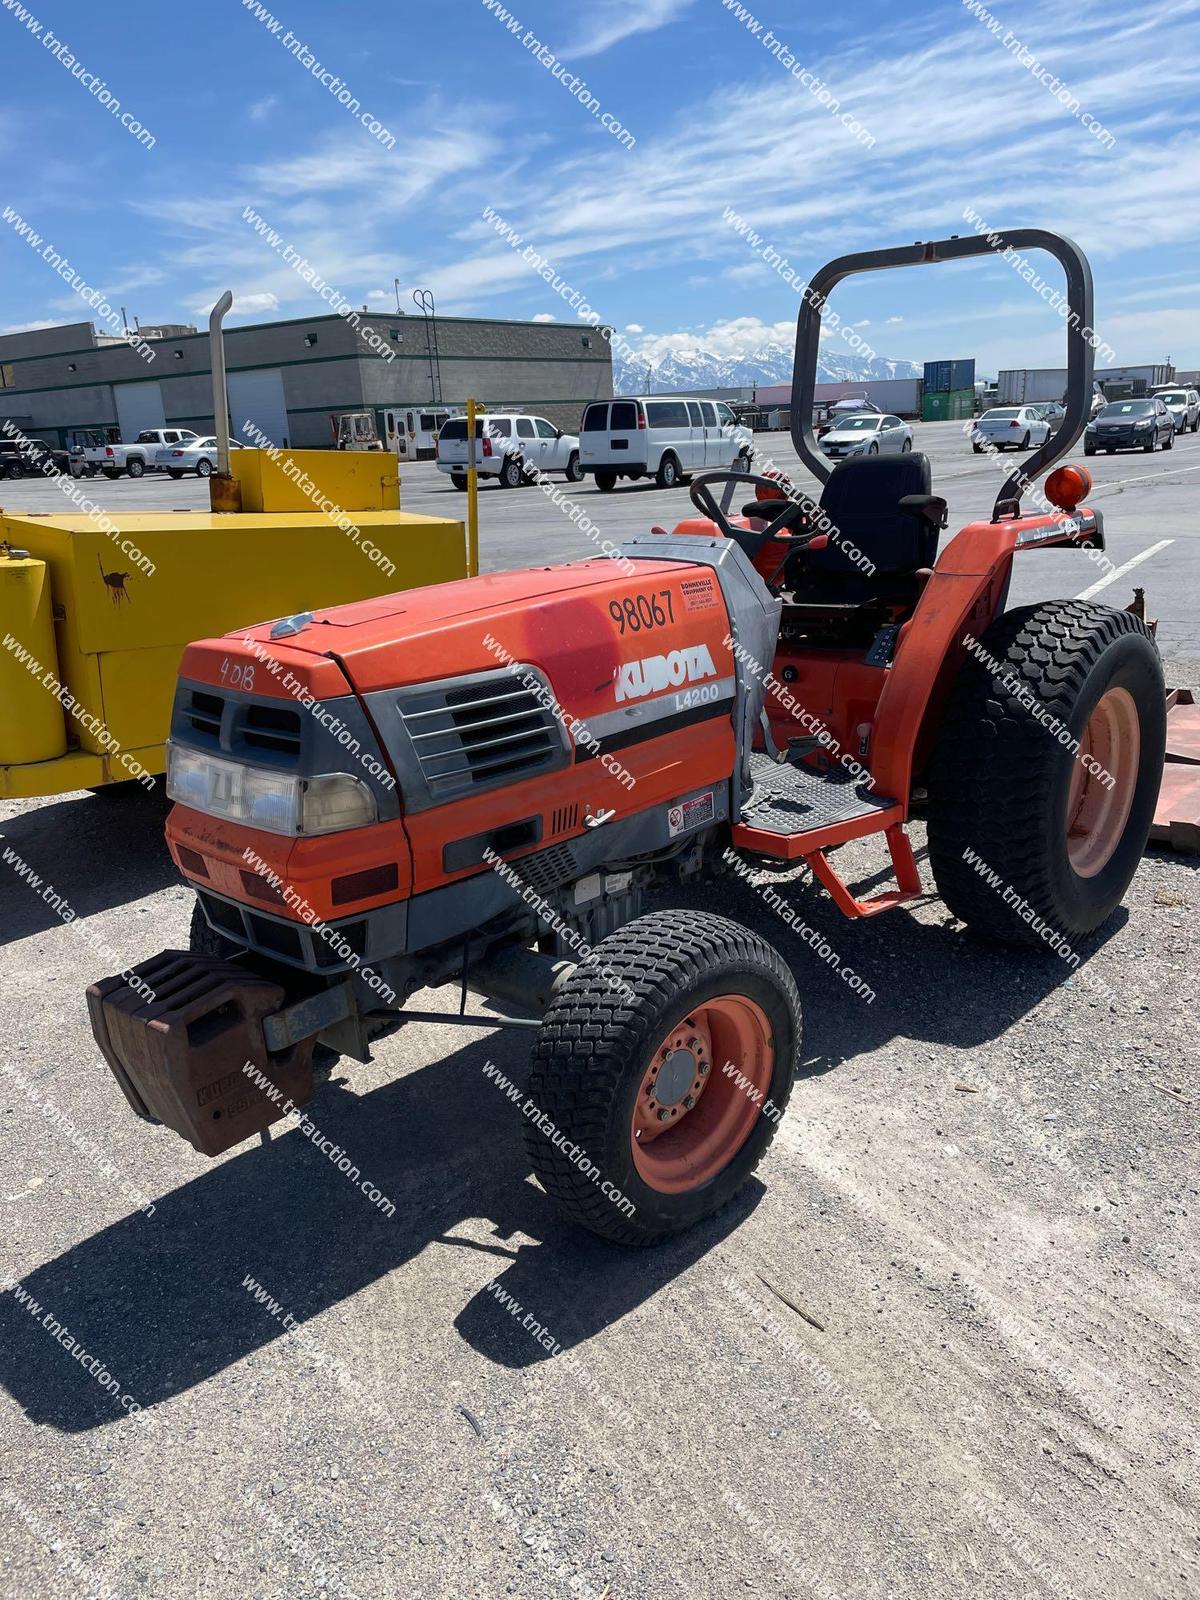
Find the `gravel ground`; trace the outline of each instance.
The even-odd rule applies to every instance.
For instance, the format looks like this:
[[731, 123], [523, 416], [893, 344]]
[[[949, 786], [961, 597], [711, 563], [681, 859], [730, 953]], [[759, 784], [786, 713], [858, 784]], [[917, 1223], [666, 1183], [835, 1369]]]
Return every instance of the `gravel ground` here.
[[[776, 942], [795, 972], [807, 1013], [802, 1073], [768, 1156], [731, 1211], [670, 1246], [630, 1254], [564, 1226], [527, 1172], [515, 1109], [482, 1071], [489, 1061], [523, 1084], [527, 1049], [518, 1036], [412, 1025], [321, 1090], [309, 1114], [396, 1208], [389, 1217], [298, 1130], [210, 1161], [132, 1117], [94, 1048], [81, 996], [87, 981], [186, 938], [190, 905], [161, 844], [162, 800], [139, 791], [0, 805], [0, 832], [79, 914], [69, 927], [7, 869], [0, 890], [4, 950], [0, 1272], [18, 1283], [0, 1302], [0, 1594], [195, 1597], [349, 1595], [410, 1600], [830, 1596], [851, 1600], [1111, 1595], [1126, 1600], [1197, 1593], [1196, 1132], [1197, 861], [1156, 851], [1074, 974], [1053, 953], [1003, 954], [972, 941], [934, 899], [865, 923], [847, 923], [802, 872], [768, 880], [834, 953], [826, 960], [749, 883], [723, 878], [675, 898], [745, 920]], [[1175, 542], [1140, 568], [1175, 680], [1196, 683], [1195, 539], [1184, 509], [1191, 479], [1165, 476], [1141, 501], [1111, 491], [1110, 555], [1122, 563], [1162, 537]], [[488, 564], [509, 565], [560, 525], [542, 497], [487, 490], [482, 515]], [[604, 532], [681, 509], [646, 491], [584, 491]], [[1012, 599], [1082, 590], [1078, 557], [1032, 555]], [[867, 840], [837, 857], [848, 877], [883, 876], [879, 843]], [[113, 1376], [104, 1386], [41, 1323], [49, 1314]], [[1100, 462], [1111, 479], [1194, 464], [1175, 457]], [[972, 463], [946, 460], [963, 501], [995, 487]], [[418, 469], [405, 503], [455, 504], [429, 469]], [[163, 485], [105, 485], [114, 504]], [[956, 522], [984, 507], [951, 503]], [[1125, 578], [1103, 598], [1125, 604]]]

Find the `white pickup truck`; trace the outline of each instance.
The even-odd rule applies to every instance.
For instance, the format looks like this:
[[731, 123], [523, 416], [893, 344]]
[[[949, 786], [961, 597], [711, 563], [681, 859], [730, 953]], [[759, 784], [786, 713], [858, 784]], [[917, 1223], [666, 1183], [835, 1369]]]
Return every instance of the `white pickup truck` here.
[[158, 470], [157, 452], [164, 447], [198, 439], [199, 435], [190, 429], [164, 428], [142, 430], [132, 443], [89, 443], [71, 453], [71, 472], [74, 477], [90, 476], [98, 472], [113, 480], [125, 472], [132, 478], [140, 478], [147, 471]]

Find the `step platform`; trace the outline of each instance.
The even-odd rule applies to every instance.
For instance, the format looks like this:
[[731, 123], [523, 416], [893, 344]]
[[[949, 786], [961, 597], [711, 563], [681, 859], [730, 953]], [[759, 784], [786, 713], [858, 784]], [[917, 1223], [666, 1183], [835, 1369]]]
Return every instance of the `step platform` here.
[[[837, 768], [824, 772], [796, 763], [777, 763], [764, 753], [751, 754], [752, 791], [731, 834], [733, 846], [749, 854], [786, 861], [805, 861], [842, 911], [850, 917], [869, 916], [916, 898], [921, 892], [920, 880], [904, 826], [904, 809], [897, 801], [871, 793], [869, 786]], [[874, 833], [885, 833], [898, 886], [864, 900], [857, 898], [832, 867], [824, 852], [834, 846]]]
[[870, 823], [863, 832], [876, 831], [883, 815], [898, 808], [893, 800], [872, 795], [867, 784], [857, 782], [846, 772], [834, 769], [825, 773], [794, 763], [776, 763], [770, 757], [754, 752], [751, 757], [753, 793], [743, 810], [743, 821], [758, 830], [787, 836], [860, 820]]

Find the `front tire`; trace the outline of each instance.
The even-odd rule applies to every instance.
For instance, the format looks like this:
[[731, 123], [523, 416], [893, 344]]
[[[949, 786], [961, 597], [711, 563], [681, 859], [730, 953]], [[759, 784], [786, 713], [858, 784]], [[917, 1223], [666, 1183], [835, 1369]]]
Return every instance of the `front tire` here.
[[213, 466], [207, 459], [201, 458], [197, 465], [197, 475], [201, 478], [207, 478], [211, 476], [213, 471]]
[[578, 451], [572, 451], [569, 457], [565, 472], [566, 481], [576, 483], [582, 480], [583, 474]]
[[242, 951], [243, 947], [213, 929], [209, 924], [198, 901], [194, 904], [189, 932], [189, 949], [191, 953], [220, 960], [226, 959]]
[[998, 618], [980, 642], [1000, 673], [968, 654], [952, 691], [930, 769], [928, 838], [932, 868], [939, 891], [953, 914], [983, 936], [1008, 944], [1053, 947], [1080, 939], [1102, 924], [1120, 902], [1136, 870], [1151, 825], [1163, 768], [1166, 721], [1164, 680], [1158, 652], [1143, 622], [1129, 613], [1074, 599], [1019, 608]]
[[533, 1050], [528, 1099], [527, 1152], [537, 1178], [570, 1219], [602, 1237], [627, 1245], [653, 1245], [709, 1216], [731, 1200], [764, 1155], [788, 1100], [802, 1036], [801, 1008], [794, 981], [778, 951], [747, 928], [714, 914], [668, 910], [639, 917], [599, 943], [592, 959], [577, 966], [549, 1008]]

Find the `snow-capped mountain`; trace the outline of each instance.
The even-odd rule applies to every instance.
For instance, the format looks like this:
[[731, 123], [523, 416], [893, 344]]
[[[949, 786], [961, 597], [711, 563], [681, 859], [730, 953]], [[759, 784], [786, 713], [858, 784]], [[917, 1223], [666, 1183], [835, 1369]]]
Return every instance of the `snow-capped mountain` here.
[[[747, 356], [727, 357], [705, 350], [669, 351], [651, 364], [650, 358], [627, 360], [614, 352], [614, 392], [618, 394], [665, 393], [705, 388], [788, 383], [792, 377], [793, 349], [771, 341]], [[879, 357], [866, 358], [825, 348], [818, 359], [817, 382], [832, 382], [920, 376], [922, 370], [912, 361]]]

